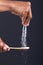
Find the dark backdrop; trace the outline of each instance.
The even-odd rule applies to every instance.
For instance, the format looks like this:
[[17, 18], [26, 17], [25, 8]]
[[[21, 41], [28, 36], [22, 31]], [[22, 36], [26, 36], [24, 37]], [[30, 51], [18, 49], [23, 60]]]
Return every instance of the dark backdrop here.
[[[27, 38], [27, 46], [30, 46], [30, 50], [24, 51], [10, 50], [12, 51], [8, 52], [0, 53], [0, 65], [43, 65], [43, 52], [42, 54], [43, 50], [43, 47], [42, 49], [43, 43], [42, 45], [43, 41], [43, 36], [42, 38], [43, 34], [42, 36], [43, 32], [43, 27], [42, 14], [43, 16], [42, 7], [42, 1], [40, 0], [30, 0], [32, 3], [32, 9], [33, 17], [30, 23], [30, 26], [28, 27]], [[8, 44], [10, 46], [21, 46], [20, 42], [21, 40], [22, 27], [21, 20], [18, 16], [14, 15], [9, 12], [2, 12], [4, 13], [0, 13], [0, 36], [3, 40], [3, 41], [7, 43], [5, 44]]]

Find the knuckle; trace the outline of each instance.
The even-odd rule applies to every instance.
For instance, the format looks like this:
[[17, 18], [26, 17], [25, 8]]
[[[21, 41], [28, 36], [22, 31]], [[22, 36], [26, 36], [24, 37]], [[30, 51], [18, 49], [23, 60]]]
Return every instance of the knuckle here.
[[29, 0], [28, 5], [31, 6], [31, 2]]

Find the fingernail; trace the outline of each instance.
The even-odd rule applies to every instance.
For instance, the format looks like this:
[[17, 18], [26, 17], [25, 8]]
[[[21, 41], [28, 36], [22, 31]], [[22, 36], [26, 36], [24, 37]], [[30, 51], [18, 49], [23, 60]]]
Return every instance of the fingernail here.
[[8, 51], [10, 51], [10, 48], [8, 48]]
[[7, 51], [7, 48], [5, 47], [2, 48], [4, 49], [2, 50]]

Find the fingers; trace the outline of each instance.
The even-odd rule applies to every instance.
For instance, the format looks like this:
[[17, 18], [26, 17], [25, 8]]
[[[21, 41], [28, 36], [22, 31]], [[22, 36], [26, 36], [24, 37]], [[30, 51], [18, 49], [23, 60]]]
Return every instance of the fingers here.
[[28, 9], [27, 14], [22, 17], [22, 25], [27, 26], [29, 26], [30, 22], [31, 18], [32, 20], [32, 15], [31, 6], [32, 5], [28, 6]]
[[0, 52], [6, 51], [10, 51], [10, 47], [1, 40], [1, 37], [0, 40]]
[[4, 44], [3, 46], [3, 50], [6, 51], [10, 51], [10, 49], [8, 45]]
[[28, 12], [27, 16], [25, 15], [27, 17], [23, 17], [22, 20], [22, 25], [27, 26], [29, 26], [30, 21], [30, 17]]

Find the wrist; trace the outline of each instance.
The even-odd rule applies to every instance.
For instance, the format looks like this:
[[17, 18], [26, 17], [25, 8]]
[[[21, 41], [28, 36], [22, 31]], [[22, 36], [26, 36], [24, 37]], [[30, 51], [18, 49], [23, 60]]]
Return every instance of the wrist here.
[[0, 12], [7, 11], [11, 10], [10, 9], [10, 6], [8, 5], [10, 5], [8, 1], [0, 1]]

